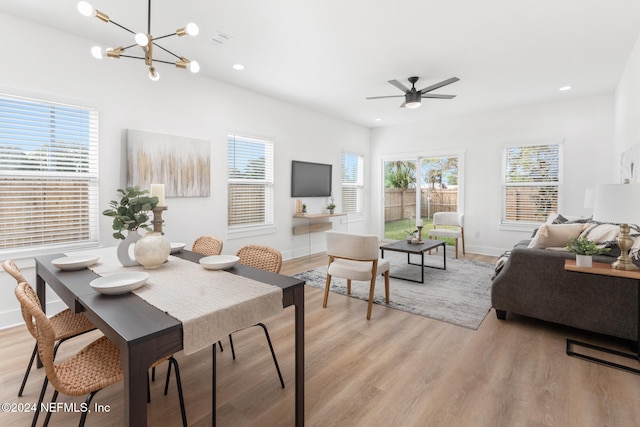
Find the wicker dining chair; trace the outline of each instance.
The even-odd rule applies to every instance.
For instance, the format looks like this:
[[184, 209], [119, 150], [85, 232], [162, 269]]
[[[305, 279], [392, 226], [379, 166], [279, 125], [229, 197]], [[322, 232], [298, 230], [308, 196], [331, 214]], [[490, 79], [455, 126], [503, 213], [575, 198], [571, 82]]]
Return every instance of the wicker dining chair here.
[[[108, 338], [103, 336], [92, 342], [77, 353], [59, 364], [54, 363], [56, 333], [52, 323], [40, 307], [39, 301], [32, 287], [26, 282], [21, 282], [15, 289], [15, 293], [23, 308], [24, 319], [34, 324], [38, 343], [38, 352], [45, 369], [46, 374], [41, 391], [32, 423], [32, 427], [36, 425], [48, 383], [51, 382], [55, 390], [52, 397], [51, 403], [55, 403], [59, 393], [71, 396], [88, 395], [84, 403], [88, 408], [94, 396], [102, 389], [123, 380], [124, 374], [120, 362], [120, 351]], [[171, 355], [154, 362], [155, 366], [167, 360], [175, 368], [175, 372], [183, 424], [186, 427], [187, 422], [178, 364]], [[79, 426], [84, 426], [88, 412], [83, 410]], [[43, 426], [48, 425], [52, 412], [48, 412]], [[167, 390], [165, 385], [165, 395]]]
[[[81, 313], [75, 314], [68, 308], [49, 318], [53, 330], [55, 345], [53, 351], [54, 358], [61, 343], [69, 339], [96, 329], [96, 326], [92, 323]], [[22, 396], [29, 375], [38, 350], [36, 330], [30, 316], [25, 316], [24, 310], [23, 315], [27, 329], [36, 342], [33, 350], [26, 370], [19, 390], [18, 397]], [[3, 269], [13, 277], [17, 283], [27, 282], [22, 273], [13, 260], [5, 260], [2, 264]], [[33, 293], [39, 306], [40, 302], [35, 293]]]
[[220, 255], [222, 251], [223, 244], [222, 240], [216, 238], [212, 236], [208, 236], [204, 235], [197, 238], [194, 242], [192, 246], [192, 251], [209, 256]]
[[[269, 271], [275, 273], [279, 273], [282, 265], [282, 254], [277, 250], [271, 247], [256, 245], [247, 245], [238, 250], [237, 255], [239, 259], [238, 263], [259, 269]], [[262, 328], [265, 334], [278, 375], [282, 388], [286, 388], [267, 328], [265, 324], [260, 322], [252, 326], [258, 326]], [[231, 333], [229, 339], [233, 358], [235, 361], [235, 352]]]

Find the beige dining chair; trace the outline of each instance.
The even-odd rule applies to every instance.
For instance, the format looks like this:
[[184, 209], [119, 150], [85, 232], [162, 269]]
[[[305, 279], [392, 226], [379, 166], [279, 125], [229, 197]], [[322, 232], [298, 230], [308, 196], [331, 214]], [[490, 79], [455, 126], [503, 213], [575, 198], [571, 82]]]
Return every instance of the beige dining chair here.
[[[88, 395], [84, 403], [88, 408], [94, 396], [102, 389], [123, 380], [124, 374], [120, 362], [120, 351], [106, 336], [97, 339], [69, 358], [58, 364], [54, 362], [56, 335], [53, 324], [43, 311], [36, 294], [32, 287], [26, 282], [21, 282], [15, 289], [15, 294], [21, 305], [23, 317], [26, 323], [30, 323], [35, 327], [38, 344], [38, 353], [43, 364], [46, 374], [34, 415], [32, 426], [36, 424], [49, 381], [55, 389], [51, 402], [55, 403], [59, 393], [72, 396]], [[187, 427], [187, 422], [178, 364], [172, 356], [168, 356], [154, 363], [154, 367], [167, 360], [174, 367], [182, 417], [183, 425]], [[84, 426], [88, 411], [83, 411], [81, 417], [79, 425]], [[52, 412], [48, 412], [43, 425], [48, 425]], [[165, 385], [165, 396], [168, 391]]]
[[455, 238], [455, 255], [458, 259], [459, 249], [458, 241], [462, 240], [462, 253], [465, 254], [464, 228], [463, 224], [464, 214], [456, 212], [438, 212], [433, 215], [433, 229], [428, 231], [428, 236], [430, 239], [437, 238]]
[[[276, 249], [267, 246], [255, 245], [246, 245], [238, 250], [236, 255], [239, 257], [239, 263], [244, 265], [278, 274], [282, 265], [282, 253]], [[266, 325], [261, 322], [252, 326], [258, 326], [263, 329], [282, 388], [286, 388], [279, 366], [271, 340]], [[235, 353], [232, 336], [230, 333], [229, 338], [233, 358], [235, 361]]]
[[[83, 334], [96, 329], [96, 326], [92, 323], [81, 313], [75, 314], [70, 309], [66, 309], [49, 318], [53, 333], [53, 338], [55, 342], [53, 353], [54, 358], [61, 343], [69, 339]], [[36, 342], [33, 350], [26, 370], [19, 390], [18, 397], [22, 396], [29, 375], [38, 350], [37, 338], [35, 325], [30, 321], [25, 321], [27, 329]], [[13, 277], [17, 283], [27, 282], [22, 273], [13, 260], [5, 260], [2, 264], [3, 269]], [[34, 292], [35, 301], [40, 305], [40, 301]], [[25, 319], [31, 317], [25, 316], [24, 309], [22, 314]]]
[[220, 255], [222, 251], [223, 241], [219, 239], [212, 236], [204, 235], [197, 238], [194, 242], [192, 246], [192, 251], [205, 255], [209, 256]]
[[327, 254], [329, 258], [323, 304], [324, 309], [327, 305], [332, 276], [347, 279], [347, 295], [351, 294], [351, 281], [370, 281], [367, 315], [367, 320], [371, 318], [372, 307], [374, 296], [376, 277], [384, 274], [385, 282], [385, 296], [387, 304], [389, 303], [389, 261], [379, 257], [379, 238], [374, 235], [365, 235], [326, 231], [326, 238]]

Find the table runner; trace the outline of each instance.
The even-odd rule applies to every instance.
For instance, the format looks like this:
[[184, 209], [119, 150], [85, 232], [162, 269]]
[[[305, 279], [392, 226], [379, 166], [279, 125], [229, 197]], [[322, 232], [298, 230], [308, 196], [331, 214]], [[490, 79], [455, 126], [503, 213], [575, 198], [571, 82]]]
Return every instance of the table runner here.
[[156, 269], [145, 269], [141, 266], [123, 268], [117, 259], [115, 247], [82, 252], [100, 257], [98, 263], [90, 267], [96, 274], [105, 275], [130, 271], [145, 271], [150, 275], [147, 283], [133, 292], [150, 304], [183, 322], [183, 346], [185, 354], [192, 354], [214, 343], [235, 331], [255, 324], [282, 311], [282, 289], [277, 287], [224, 271], [207, 270], [199, 264], [171, 256], [167, 262]]

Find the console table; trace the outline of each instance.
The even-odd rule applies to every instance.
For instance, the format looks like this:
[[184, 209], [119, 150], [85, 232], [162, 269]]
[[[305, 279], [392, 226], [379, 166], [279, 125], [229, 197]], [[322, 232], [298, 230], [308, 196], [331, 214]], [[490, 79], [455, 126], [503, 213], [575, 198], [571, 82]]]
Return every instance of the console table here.
[[[293, 235], [307, 234], [308, 256], [310, 259], [311, 251], [311, 233], [320, 232], [332, 229], [333, 227], [332, 218], [347, 216], [347, 213], [321, 214], [312, 214], [298, 213], [293, 216], [294, 221], [304, 221], [303, 224], [293, 226]], [[348, 229], [348, 221], [347, 223], [347, 231]]]
[[[629, 279], [630, 286], [635, 282], [638, 289], [638, 317], [637, 321], [638, 335], [636, 347], [636, 354], [622, 352], [617, 350], [569, 339], [567, 339], [566, 348], [566, 354], [575, 357], [637, 374], [640, 374], [640, 369], [630, 367], [573, 351], [573, 346], [578, 346], [591, 349], [599, 352], [611, 354], [640, 362], [640, 271], [619, 270], [612, 268], [610, 264], [602, 263], [593, 263], [592, 267], [577, 267], [575, 260], [565, 260], [564, 270], [587, 274], [595, 274], [599, 275], [617, 277]], [[615, 306], [610, 309], [615, 310]]]

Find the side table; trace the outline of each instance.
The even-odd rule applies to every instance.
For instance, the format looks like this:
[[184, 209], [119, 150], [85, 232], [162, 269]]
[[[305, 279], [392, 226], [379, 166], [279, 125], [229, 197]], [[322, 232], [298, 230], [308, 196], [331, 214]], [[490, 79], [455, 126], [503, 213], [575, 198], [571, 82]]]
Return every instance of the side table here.
[[638, 334], [636, 348], [637, 354], [624, 352], [571, 339], [567, 339], [566, 350], [566, 354], [570, 356], [579, 358], [637, 374], [640, 374], [640, 369], [633, 368], [613, 362], [580, 353], [573, 350], [574, 345], [605, 353], [611, 354], [630, 359], [636, 360], [640, 363], [640, 271], [619, 270], [612, 268], [610, 264], [602, 263], [593, 263], [592, 267], [577, 267], [575, 260], [565, 260], [564, 270], [582, 273], [625, 278], [635, 281], [638, 288], [638, 315], [637, 322]]

